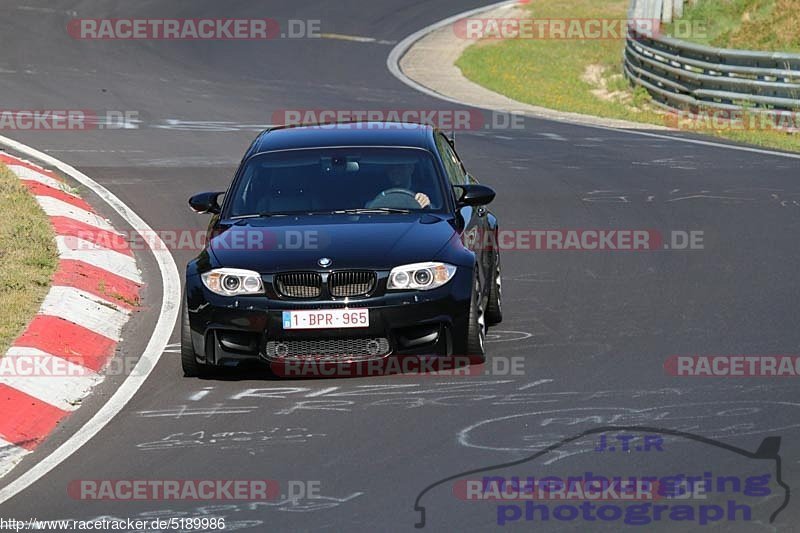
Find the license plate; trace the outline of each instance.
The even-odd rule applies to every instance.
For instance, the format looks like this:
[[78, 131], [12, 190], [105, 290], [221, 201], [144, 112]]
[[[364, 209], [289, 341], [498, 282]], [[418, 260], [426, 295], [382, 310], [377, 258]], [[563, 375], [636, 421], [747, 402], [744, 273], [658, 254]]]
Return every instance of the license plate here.
[[369, 313], [368, 309], [330, 309], [332, 310], [288, 311], [283, 311], [282, 315], [283, 329], [325, 329], [348, 328], [365, 328], [369, 326]]

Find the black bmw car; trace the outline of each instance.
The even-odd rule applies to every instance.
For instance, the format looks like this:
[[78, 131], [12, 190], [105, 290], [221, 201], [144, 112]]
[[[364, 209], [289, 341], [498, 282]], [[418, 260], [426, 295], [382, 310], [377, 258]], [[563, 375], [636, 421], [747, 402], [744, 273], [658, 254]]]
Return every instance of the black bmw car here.
[[493, 189], [480, 185], [466, 170], [448, 137], [432, 127], [414, 123], [358, 123], [272, 128], [259, 135], [247, 151], [227, 192], [200, 193], [188, 201], [195, 211], [212, 214], [205, 250], [187, 265], [185, 300], [182, 313], [182, 364], [185, 375], [196, 376], [215, 366], [235, 366], [245, 361], [335, 363], [374, 361], [399, 356], [469, 357], [471, 361], [484, 361], [486, 328], [501, 321], [501, 269], [496, 243], [497, 219], [486, 207], [495, 197]]

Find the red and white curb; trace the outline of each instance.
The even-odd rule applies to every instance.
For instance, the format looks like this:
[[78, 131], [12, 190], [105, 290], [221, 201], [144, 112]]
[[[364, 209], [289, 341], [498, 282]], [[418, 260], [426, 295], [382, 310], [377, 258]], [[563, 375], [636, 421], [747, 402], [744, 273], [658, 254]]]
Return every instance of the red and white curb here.
[[123, 241], [110, 223], [99, 215], [52, 172], [27, 161], [0, 152], [0, 161], [19, 177], [49, 218], [56, 235], [59, 261], [50, 289], [38, 312], [24, 331], [0, 360], [0, 478], [6, 474], [41, 443], [63, 418], [79, 407], [82, 401], [103, 378], [102, 370], [114, 354], [116, 345], [121, 339], [121, 332], [137, 302], [142, 279], [132, 252], [124, 248], [108, 249], [97, 243]]

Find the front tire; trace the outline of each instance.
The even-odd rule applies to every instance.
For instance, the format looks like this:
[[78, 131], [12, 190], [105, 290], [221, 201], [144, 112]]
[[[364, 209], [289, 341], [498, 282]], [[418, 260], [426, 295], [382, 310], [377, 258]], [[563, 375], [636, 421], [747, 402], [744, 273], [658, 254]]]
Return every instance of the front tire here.
[[200, 377], [208, 374], [208, 367], [198, 362], [194, 349], [191, 337], [191, 330], [189, 320], [188, 307], [185, 301], [182, 307], [181, 336], [181, 360], [182, 368], [185, 377]]
[[485, 345], [486, 333], [485, 314], [481, 289], [476, 266], [476, 273], [472, 293], [466, 336], [466, 354], [472, 364], [479, 364], [485, 362]]
[[490, 281], [491, 285], [489, 291], [489, 296], [486, 311], [486, 322], [487, 326], [493, 326], [502, 322], [503, 317], [502, 310], [502, 291], [501, 272], [500, 253], [496, 252], [493, 275]]

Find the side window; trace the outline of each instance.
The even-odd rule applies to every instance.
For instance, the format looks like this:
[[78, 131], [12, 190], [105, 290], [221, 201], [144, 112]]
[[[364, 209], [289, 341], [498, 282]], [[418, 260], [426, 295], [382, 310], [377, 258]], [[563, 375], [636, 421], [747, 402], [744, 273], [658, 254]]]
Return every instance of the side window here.
[[457, 168], [458, 175], [461, 177], [462, 183], [469, 183], [469, 174], [464, 167], [463, 163], [459, 158], [454, 148], [448, 143], [446, 143], [447, 149], [451, 156], [454, 164]]
[[460, 185], [466, 183], [466, 176], [462, 166], [456, 154], [444, 136], [441, 133], [437, 135], [436, 140], [437, 146], [439, 150], [450, 180], [452, 185]]

